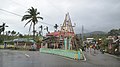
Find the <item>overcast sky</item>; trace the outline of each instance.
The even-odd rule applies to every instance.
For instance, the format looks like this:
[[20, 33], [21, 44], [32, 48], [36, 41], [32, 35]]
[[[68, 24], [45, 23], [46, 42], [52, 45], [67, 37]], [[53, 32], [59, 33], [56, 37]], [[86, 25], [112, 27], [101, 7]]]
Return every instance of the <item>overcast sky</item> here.
[[[50, 31], [53, 31], [54, 29], [53, 25], [56, 24], [60, 25], [61, 24], [63, 23], [65, 16], [66, 13], [69, 12], [71, 18], [72, 24], [76, 23], [76, 27], [74, 28], [76, 33], [81, 33], [82, 24], [84, 27], [84, 32], [100, 31], [104, 31], [107, 32], [112, 29], [115, 28], [115, 29], [120, 28], [120, 0], [0, 0], [0, 9], [3, 9], [20, 15], [23, 16], [29, 7], [30, 8], [32, 5], [35, 9], [36, 7], [41, 14], [39, 15], [41, 16], [45, 19], [39, 21], [44, 22], [46, 23], [39, 23], [36, 25], [36, 29], [39, 30], [38, 28], [40, 25], [47, 26], [48, 26]], [[11, 30], [11, 31], [14, 30], [21, 33], [26, 34], [28, 33], [29, 26], [28, 24], [25, 28], [24, 25], [26, 22], [27, 21], [21, 22], [21, 19], [22, 17], [12, 14], [8, 13], [4, 11], [0, 10], [0, 24], [1, 26], [3, 21], [4, 22], [10, 27], [6, 28], [6, 31]], [[49, 24], [44, 24], [47, 23]]]

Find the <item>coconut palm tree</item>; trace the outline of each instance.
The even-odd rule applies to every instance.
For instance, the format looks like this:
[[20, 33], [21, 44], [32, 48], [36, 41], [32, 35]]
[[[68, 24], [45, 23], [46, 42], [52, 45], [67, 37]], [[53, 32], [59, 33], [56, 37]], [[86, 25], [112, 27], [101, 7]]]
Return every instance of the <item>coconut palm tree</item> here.
[[4, 36], [5, 27], [9, 27], [5, 25], [7, 23], [2, 23], [4, 24], [0, 26], [0, 35], [2, 31], [3, 33]]
[[38, 19], [42, 19], [43, 21], [43, 17], [37, 16], [41, 13], [36, 11], [38, 10], [37, 9], [32, 7], [30, 8], [29, 8], [27, 12], [29, 14], [27, 14], [23, 16], [21, 21], [28, 20], [24, 27], [29, 23], [30, 23], [29, 32], [31, 30], [31, 26], [33, 26], [33, 38], [35, 38], [35, 26], [38, 22]]
[[39, 31], [40, 36], [41, 35], [42, 35], [43, 26], [42, 25], [38, 28], [42, 29]]
[[16, 33], [16, 31], [12, 30], [14, 31], [11, 31], [12, 36], [14, 36]]
[[58, 25], [56, 23], [54, 27], [55, 29], [55, 31], [57, 31]]
[[8, 37], [10, 35], [11, 31], [8, 31]]
[[49, 26], [46, 26], [46, 29], [49, 34], [48, 27]]
[[48, 29], [48, 26], [45, 26], [47, 27], [43, 29], [47, 31], [47, 33], [50, 33]]

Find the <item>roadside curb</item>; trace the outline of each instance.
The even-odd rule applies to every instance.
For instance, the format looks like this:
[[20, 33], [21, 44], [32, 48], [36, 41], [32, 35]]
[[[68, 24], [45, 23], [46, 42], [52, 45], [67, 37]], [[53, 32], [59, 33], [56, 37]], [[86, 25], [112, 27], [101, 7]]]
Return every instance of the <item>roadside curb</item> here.
[[86, 57], [85, 56], [83, 52], [83, 54], [84, 60], [82, 61], [86, 61]]
[[112, 57], [120, 59], [120, 57], [117, 57], [117, 56], [106, 53], [104, 54], [107, 55], [108, 55]]
[[41, 48], [40, 51], [42, 53], [46, 53], [58, 55], [63, 56], [76, 60], [84, 60], [84, 56], [82, 52], [82, 51], [66, 50], [56, 49], [51, 49]]
[[84, 60], [81, 61], [86, 61], [86, 58], [82, 50], [80, 48], [80, 51], [82, 55]]

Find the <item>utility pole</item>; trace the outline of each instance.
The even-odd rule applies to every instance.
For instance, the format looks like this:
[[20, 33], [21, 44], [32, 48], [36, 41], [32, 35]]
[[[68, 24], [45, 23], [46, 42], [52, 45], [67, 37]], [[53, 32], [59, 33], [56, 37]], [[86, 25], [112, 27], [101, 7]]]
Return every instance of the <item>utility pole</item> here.
[[84, 34], [84, 26], [82, 24], [82, 44], [83, 46]]

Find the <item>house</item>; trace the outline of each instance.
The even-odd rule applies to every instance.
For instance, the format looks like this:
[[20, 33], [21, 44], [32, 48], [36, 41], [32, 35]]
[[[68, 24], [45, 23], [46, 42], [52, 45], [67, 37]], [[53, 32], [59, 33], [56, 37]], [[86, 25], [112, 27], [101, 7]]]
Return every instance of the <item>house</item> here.
[[108, 36], [108, 38], [106, 38], [108, 41], [108, 53], [115, 54], [116, 54], [116, 52], [120, 54], [120, 36]]
[[15, 48], [18, 49], [30, 49], [31, 48], [31, 44], [32, 45], [36, 42], [32, 39], [24, 38], [18, 38], [13, 40]]

